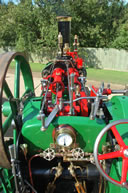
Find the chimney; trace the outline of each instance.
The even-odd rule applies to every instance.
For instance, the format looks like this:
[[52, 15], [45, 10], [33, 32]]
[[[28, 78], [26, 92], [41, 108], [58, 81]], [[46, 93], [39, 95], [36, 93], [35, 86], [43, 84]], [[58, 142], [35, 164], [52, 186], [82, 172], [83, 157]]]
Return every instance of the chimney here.
[[69, 16], [59, 16], [57, 17], [58, 23], [58, 34], [60, 34], [60, 32], [63, 38], [63, 47], [64, 49], [65, 45], [68, 45], [70, 48], [70, 37], [71, 23], [71, 17]]

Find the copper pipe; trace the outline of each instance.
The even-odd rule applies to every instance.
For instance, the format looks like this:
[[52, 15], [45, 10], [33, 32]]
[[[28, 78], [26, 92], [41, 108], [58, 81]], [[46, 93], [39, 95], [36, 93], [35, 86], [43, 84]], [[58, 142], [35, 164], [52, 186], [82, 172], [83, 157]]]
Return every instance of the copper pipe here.
[[[28, 165], [29, 169], [29, 175], [31, 184], [34, 188], [34, 185], [32, 175], [31, 166], [31, 162], [34, 158], [39, 157], [41, 156], [38, 154], [37, 154], [33, 156], [29, 159]], [[34, 193], [33, 190], [32, 193]]]

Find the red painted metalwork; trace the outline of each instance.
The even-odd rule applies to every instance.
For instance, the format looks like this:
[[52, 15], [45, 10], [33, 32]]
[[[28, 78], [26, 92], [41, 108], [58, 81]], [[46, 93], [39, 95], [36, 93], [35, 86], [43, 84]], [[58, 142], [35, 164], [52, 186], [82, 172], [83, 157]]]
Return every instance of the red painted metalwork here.
[[93, 84], [92, 87], [92, 88], [93, 90], [92, 90], [91, 89], [90, 95], [91, 97], [95, 97], [96, 95], [93, 91], [94, 90], [96, 92], [97, 93], [98, 92], [98, 88], [95, 88]]
[[[83, 116], [87, 117], [88, 115], [88, 103], [87, 99], [84, 99], [80, 100], [81, 114]], [[80, 93], [81, 97], [86, 97], [86, 95], [84, 91], [81, 91]]]
[[73, 52], [67, 52], [67, 55], [71, 56], [73, 59], [75, 63], [77, 68], [80, 69], [83, 67], [83, 59], [79, 57], [77, 52], [75, 51]]
[[[62, 111], [61, 109], [57, 115], [58, 116], [69, 116], [70, 108], [70, 104], [63, 104]], [[81, 113], [81, 107], [79, 106], [81, 105], [77, 105], [76, 102], [73, 102], [74, 111], [74, 115], [77, 115]], [[60, 98], [62, 98], [62, 92], [60, 91], [58, 92], [57, 93], [57, 104], [59, 104], [60, 100], [59, 102]], [[48, 101], [47, 104], [47, 112], [50, 113], [53, 111], [54, 107], [53, 107], [49, 105], [48, 106]], [[73, 94], [73, 100], [76, 99], [75, 92]], [[82, 112], [83, 112], [83, 116], [85, 116], [84, 109], [85, 110], [83, 107], [84, 110]], [[52, 98], [47, 98], [47, 101], [50, 99], [51, 101], [51, 99]]]
[[109, 88], [107, 88], [103, 90], [103, 95], [111, 95], [112, 94], [112, 90]]
[[[109, 88], [104, 88], [103, 91], [102, 95], [111, 95], [112, 94], [112, 90]], [[94, 85], [92, 85], [92, 89], [93, 88], [90, 93], [90, 96], [93, 96], [91, 97], [96, 96], [96, 94], [92, 91], [94, 90], [97, 94], [98, 90], [98, 88], [94, 87]]]
[[78, 70], [74, 68], [69, 68], [68, 71], [70, 76], [73, 72], [74, 76], [75, 74], [74, 79], [74, 84], [79, 85], [81, 90], [81, 84], [78, 80], [79, 74]]
[[65, 88], [63, 82], [62, 83], [62, 78], [65, 73], [65, 71], [64, 70], [60, 68], [56, 68], [56, 70], [55, 68], [52, 74], [53, 75], [48, 76], [47, 78], [53, 77], [52, 78], [54, 79], [50, 86], [50, 90], [55, 94], [56, 94], [57, 83], [59, 86], [59, 90], [61, 90], [63, 92]]
[[[81, 69], [83, 66], [83, 61], [80, 57], [79, 59], [77, 52], [68, 52], [67, 55], [72, 57], [73, 60], [72, 65], [71, 64], [68, 68], [68, 70], [64, 71], [63, 68], [59, 67], [55, 68], [52, 73], [46, 77], [42, 78], [45, 79], [46, 79], [51, 82], [49, 86], [49, 91], [47, 92], [46, 101], [45, 103], [47, 108], [47, 112], [48, 114], [52, 112], [54, 108], [54, 106], [50, 104], [50, 101], [52, 101], [52, 93], [56, 95], [56, 104], [59, 105], [60, 103], [60, 99], [63, 98], [64, 91], [66, 91], [65, 87], [66, 87], [68, 92], [69, 92], [69, 85], [64, 86], [64, 80], [68, 79], [68, 75], [70, 78], [71, 74], [74, 74], [74, 86], [73, 99], [74, 101], [79, 96], [83, 97], [87, 97], [84, 91], [81, 90], [81, 83], [79, 80], [80, 75], [78, 69]], [[87, 99], [83, 99], [77, 102], [73, 102], [74, 115], [88, 116], [88, 103]], [[71, 108], [69, 103], [65, 104], [66, 103], [62, 104], [62, 109], [58, 112], [56, 116], [69, 116]], [[60, 62], [62, 60], [59, 60], [56, 62]], [[77, 94], [76, 93], [76, 89], [78, 93]], [[78, 94], [78, 96], [76, 95]], [[44, 94], [45, 96], [45, 93]]]

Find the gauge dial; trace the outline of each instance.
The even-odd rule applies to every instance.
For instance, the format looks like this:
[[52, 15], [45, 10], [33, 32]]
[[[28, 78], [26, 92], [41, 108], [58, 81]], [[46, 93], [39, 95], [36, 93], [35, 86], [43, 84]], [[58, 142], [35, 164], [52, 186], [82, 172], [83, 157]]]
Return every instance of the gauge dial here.
[[66, 133], [61, 133], [63, 134], [59, 134], [56, 140], [58, 145], [65, 147], [67, 147], [71, 145], [73, 141], [73, 138], [71, 137], [72, 136]]

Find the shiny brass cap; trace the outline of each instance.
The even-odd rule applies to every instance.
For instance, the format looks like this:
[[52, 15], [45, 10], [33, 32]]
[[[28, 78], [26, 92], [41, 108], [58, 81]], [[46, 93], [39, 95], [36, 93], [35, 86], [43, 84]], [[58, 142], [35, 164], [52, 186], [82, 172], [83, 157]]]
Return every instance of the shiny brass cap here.
[[69, 16], [58, 16], [56, 17], [58, 21], [62, 22], [65, 21], [69, 21], [70, 22], [72, 18]]

